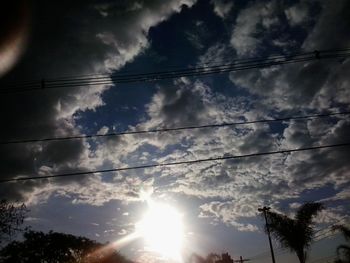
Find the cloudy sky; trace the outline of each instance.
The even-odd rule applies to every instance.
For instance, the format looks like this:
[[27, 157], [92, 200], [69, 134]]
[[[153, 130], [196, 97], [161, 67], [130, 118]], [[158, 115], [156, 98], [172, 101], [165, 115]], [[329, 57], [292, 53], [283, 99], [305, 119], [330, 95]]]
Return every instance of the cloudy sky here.
[[[349, 81], [350, 60], [343, 58], [302, 62], [285, 65], [202, 76], [192, 76], [134, 83], [117, 83], [113, 80], [120, 74], [136, 74], [226, 64], [238, 59], [265, 57], [317, 50], [337, 49], [350, 47], [350, 2], [345, 0], [329, 1], [314, 0], [306, 1], [147, 0], [106, 1], [36, 1], [10, 10], [20, 15], [1, 40], [0, 50], [4, 59], [0, 66], [0, 86], [14, 88], [35, 81], [63, 78], [89, 78], [83, 86], [4, 94], [0, 96], [1, 141], [35, 139], [190, 126], [345, 111], [349, 111], [350, 94]], [[315, 219], [320, 233], [336, 222], [345, 222], [349, 219], [350, 169], [349, 147], [326, 149], [184, 165], [167, 166], [82, 176], [0, 183], [0, 197], [26, 202], [30, 210], [26, 222], [37, 230], [53, 230], [85, 236], [103, 242], [117, 240], [131, 233], [147, 206], [140, 196], [141, 191], [152, 193], [151, 197], [176, 207], [182, 213], [185, 226], [187, 253], [195, 252], [204, 255], [210, 252], [229, 251], [236, 259], [239, 255], [270, 263], [267, 238], [263, 231], [263, 222], [257, 211], [258, 206], [268, 205], [275, 211], [291, 214], [305, 201], [323, 201], [327, 208]], [[224, 127], [73, 140], [0, 145], [0, 179], [48, 175], [201, 159], [343, 143], [349, 139], [350, 121], [346, 114], [324, 118], [231, 126]], [[338, 235], [317, 241], [312, 247], [312, 259], [334, 255], [337, 244], [343, 240]], [[121, 248], [122, 253], [139, 260], [149, 259], [141, 240], [136, 240]], [[275, 244], [279, 261], [294, 262], [296, 257]], [[96, 85], [90, 78], [108, 76], [112, 80]]]

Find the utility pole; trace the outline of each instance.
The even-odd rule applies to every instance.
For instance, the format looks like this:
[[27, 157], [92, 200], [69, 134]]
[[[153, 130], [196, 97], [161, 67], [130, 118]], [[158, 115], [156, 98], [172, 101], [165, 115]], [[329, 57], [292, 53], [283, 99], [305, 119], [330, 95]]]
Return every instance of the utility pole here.
[[271, 251], [272, 263], [276, 263], [274, 253], [271, 239], [269, 226], [267, 218], [267, 213], [270, 209], [270, 207], [263, 206], [265, 207], [261, 208], [258, 208], [258, 211], [263, 213], [264, 215], [265, 220], [266, 224], [266, 228], [268, 236], [270, 248]]

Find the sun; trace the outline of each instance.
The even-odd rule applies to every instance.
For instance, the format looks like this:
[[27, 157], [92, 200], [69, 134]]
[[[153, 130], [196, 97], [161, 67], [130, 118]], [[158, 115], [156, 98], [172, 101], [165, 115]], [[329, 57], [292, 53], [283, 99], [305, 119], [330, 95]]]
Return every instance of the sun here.
[[160, 254], [164, 257], [177, 261], [181, 261], [181, 254], [183, 238], [183, 227], [181, 214], [174, 208], [168, 205], [148, 200], [149, 207], [148, 211], [144, 215], [141, 221], [137, 225], [137, 230], [146, 243], [147, 248], [152, 251]]

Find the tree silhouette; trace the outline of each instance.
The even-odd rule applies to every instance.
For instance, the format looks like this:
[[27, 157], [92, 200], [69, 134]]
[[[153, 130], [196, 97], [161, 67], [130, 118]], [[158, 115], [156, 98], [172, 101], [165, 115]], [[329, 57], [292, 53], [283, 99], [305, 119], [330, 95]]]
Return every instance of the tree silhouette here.
[[3, 241], [15, 234], [15, 233], [19, 231], [23, 231], [24, 229], [20, 228], [23, 223], [25, 215], [28, 211], [24, 203], [17, 205], [6, 200], [1, 200], [0, 203], [0, 245], [2, 245]]
[[310, 202], [303, 205], [298, 209], [294, 218], [289, 218], [288, 216], [273, 212], [267, 212], [268, 222], [269, 227], [272, 234], [280, 243], [283, 247], [288, 248], [292, 251], [295, 252], [300, 262], [301, 263], [305, 263], [307, 256], [307, 251], [312, 241], [314, 233], [312, 219], [318, 212], [324, 208], [323, 204]]
[[[337, 251], [338, 259], [335, 261], [338, 263], [350, 263], [350, 246], [348, 245], [342, 244], [337, 247]], [[332, 228], [335, 230], [339, 230], [343, 235], [346, 241], [350, 241], [350, 228], [342, 225], [337, 225]]]
[[24, 232], [24, 240], [20, 242], [15, 240], [0, 251], [0, 261], [4, 263], [16, 262], [17, 263], [57, 263], [59, 262], [70, 263], [132, 263], [114, 250], [111, 249], [105, 250], [103, 245], [84, 237], [79, 237], [67, 234], [52, 232], [47, 233], [31, 231]]

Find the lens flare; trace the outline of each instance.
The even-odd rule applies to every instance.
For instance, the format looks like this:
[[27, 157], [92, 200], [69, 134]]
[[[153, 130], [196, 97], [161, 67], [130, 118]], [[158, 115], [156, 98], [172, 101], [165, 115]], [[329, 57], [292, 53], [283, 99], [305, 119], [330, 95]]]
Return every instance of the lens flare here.
[[2, 28], [0, 28], [0, 77], [1, 77], [11, 70], [17, 62], [24, 51], [27, 44], [27, 39], [29, 34], [30, 14], [30, 10], [28, 1], [24, 0], [20, 0], [18, 1], [12, 1], [10, 4], [2, 6], [2, 9], [0, 9], [0, 21]]

